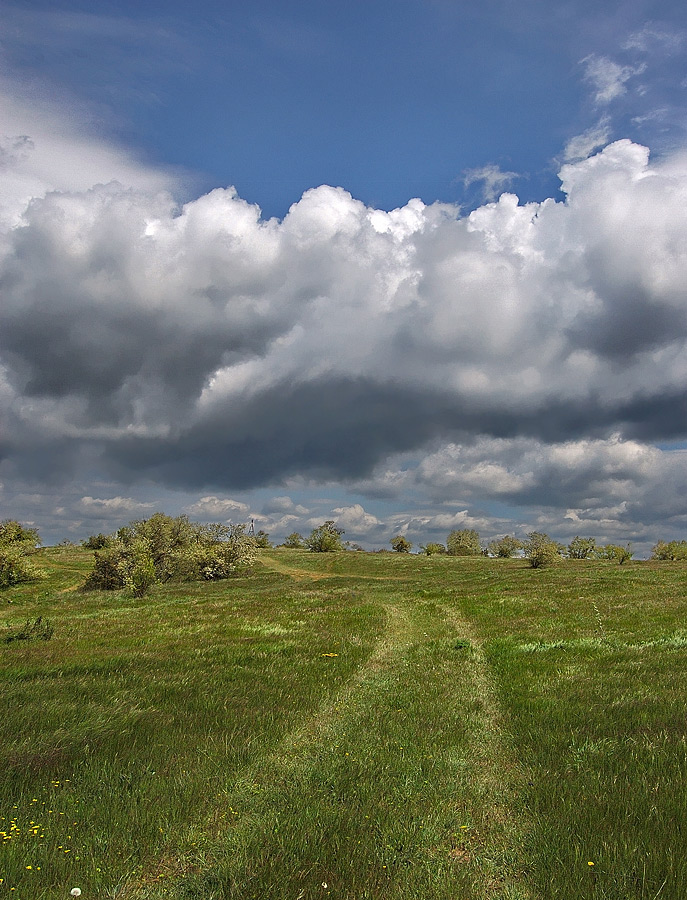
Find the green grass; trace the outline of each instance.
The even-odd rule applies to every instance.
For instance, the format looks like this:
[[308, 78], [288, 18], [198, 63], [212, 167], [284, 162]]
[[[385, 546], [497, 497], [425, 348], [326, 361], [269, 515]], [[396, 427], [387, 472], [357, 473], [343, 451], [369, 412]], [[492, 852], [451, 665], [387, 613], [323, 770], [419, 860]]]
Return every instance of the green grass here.
[[687, 565], [675, 563], [566, 562], [553, 569], [533, 571], [521, 561], [353, 553], [315, 554], [299, 551], [263, 551], [253, 573], [224, 582], [157, 587], [143, 600], [121, 593], [79, 593], [91, 556], [81, 550], [48, 550], [39, 555], [48, 579], [0, 592], [0, 639], [41, 615], [55, 627], [52, 639], [0, 642], [0, 898], [53, 900], [80, 886], [83, 898], [131, 900], [312, 900], [322, 898], [413, 900], [547, 900], [683, 900], [687, 895]]

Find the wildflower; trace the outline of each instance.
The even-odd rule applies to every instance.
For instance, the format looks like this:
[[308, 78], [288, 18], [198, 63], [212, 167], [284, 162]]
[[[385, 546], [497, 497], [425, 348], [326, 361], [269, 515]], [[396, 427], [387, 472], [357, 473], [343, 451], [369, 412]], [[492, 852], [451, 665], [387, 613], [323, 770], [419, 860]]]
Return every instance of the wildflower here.
[[71, 896], [76, 897], [80, 897], [82, 892], [80, 888], [76, 887], [73, 887], [70, 892]]
[[588, 866], [592, 867], [596, 864], [592, 861], [588, 861]]

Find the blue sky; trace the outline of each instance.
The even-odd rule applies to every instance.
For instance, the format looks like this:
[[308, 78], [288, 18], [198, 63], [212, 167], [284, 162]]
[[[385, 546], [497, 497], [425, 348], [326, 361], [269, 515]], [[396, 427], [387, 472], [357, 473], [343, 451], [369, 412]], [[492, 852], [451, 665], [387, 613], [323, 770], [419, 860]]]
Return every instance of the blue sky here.
[[687, 109], [687, 12], [683, 4], [664, 2], [396, 2], [366, 3], [1, 3], [0, 60], [1, 123], [0, 382], [0, 502], [3, 514], [36, 523], [48, 541], [108, 530], [155, 509], [232, 521], [253, 517], [277, 538], [334, 517], [355, 543], [380, 547], [401, 530], [415, 542], [440, 539], [453, 527], [476, 527], [485, 537], [537, 528], [567, 540], [579, 531], [646, 551], [656, 539], [687, 532], [685, 455], [687, 270], [683, 251]]
[[680, 3], [462, 3], [392, 0], [372, 3], [98, 3], [48, 3], [8, 4], [3, 54], [11, 71], [23, 80], [47, 81], [50, 90], [87, 103], [97, 131], [124, 143], [154, 165], [183, 167], [192, 179], [189, 191], [235, 184], [241, 197], [259, 204], [266, 216], [282, 216], [306, 189], [322, 184], [341, 185], [366, 204], [392, 210], [415, 195], [426, 201], [476, 202], [476, 192], [465, 191], [464, 174], [493, 164], [513, 173], [521, 199], [541, 199], [558, 190], [556, 161], [568, 140], [598, 122], [607, 104], [594, 103], [594, 85], [585, 75], [593, 57], [633, 69], [651, 65], [645, 77], [629, 76], [625, 91], [614, 99], [609, 134], [645, 140], [679, 137], [685, 121], [652, 125], [631, 120], [684, 102], [683, 46], [665, 47], [687, 23], [687, 15]]

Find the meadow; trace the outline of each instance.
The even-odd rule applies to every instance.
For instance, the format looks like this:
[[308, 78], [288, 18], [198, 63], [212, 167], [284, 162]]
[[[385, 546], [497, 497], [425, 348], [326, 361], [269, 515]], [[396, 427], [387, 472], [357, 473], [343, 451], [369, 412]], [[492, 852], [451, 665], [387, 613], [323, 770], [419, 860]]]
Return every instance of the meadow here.
[[[93, 556], [80, 549], [47, 548], [38, 555], [47, 579], [0, 592], [0, 899], [56, 900], [80, 888], [82, 900], [327, 900], [683, 900], [687, 895], [687, 563], [565, 561], [536, 571], [521, 560], [263, 549], [251, 573], [220, 582], [158, 586], [142, 599], [117, 591], [80, 593]], [[42, 618], [32, 639], [20, 639], [22, 628]], [[46, 618], [54, 631], [48, 641], [40, 638]]]

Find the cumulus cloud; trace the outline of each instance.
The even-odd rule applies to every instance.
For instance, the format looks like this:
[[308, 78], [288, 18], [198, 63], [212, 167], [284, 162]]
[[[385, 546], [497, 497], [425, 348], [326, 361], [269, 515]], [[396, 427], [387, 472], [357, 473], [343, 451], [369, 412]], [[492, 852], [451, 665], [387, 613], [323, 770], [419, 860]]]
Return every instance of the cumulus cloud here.
[[308, 515], [310, 510], [302, 505], [295, 503], [289, 496], [277, 496], [272, 498], [263, 505], [262, 512], [265, 515], [272, 515], [277, 514], [286, 515], [301, 516]]
[[[623, 139], [588, 157], [604, 128], [581, 137], [560, 173], [564, 199], [523, 204], [510, 192], [464, 216], [456, 206], [415, 201], [390, 212], [367, 207], [341, 188], [323, 186], [307, 191], [282, 220], [266, 219], [231, 188], [218, 189], [179, 207], [160, 179], [95, 143], [84, 147], [85, 168], [50, 166], [51, 143], [35, 155], [50, 130], [43, 121], [15, 119], [1, 158], [0, 182], [11, 199], [0, 228], [0, 405], [5, 428], [0, 435], [1, 476], [59, 482], [87, 468], [126, 485], [146, 477], [169, 488], [217, 491], [186, 507], [191, 515], [216, 519], [245, 518], [251, 507], [222, 494], [293, 481], [367, 483], [370, 495], [394, 495], [405, 486], [438, 499], [448, 490], [460, 508], [445, 513], [445, 523], [421, 513], [427, 527], [447, 527], [463, 514], [494, 523], [468, 507], [481, 497], [510, 498], [531, 508], [553, 502], [576, 512], [615, 507], [624, 490], [652, 481], [638, 470], [640, 456], [655, 472], [666, 456], [640, 442], [683, 439], [687, 420], [687, 158], [679, 153], [653, 163], [646, 148]], [[312, 505], [277, 494], [257, 516], [266, 523], [304, 523]], [[338, 502], [329, 511], [353, 531], [377, 535], [385, 524], [361, 506]], [[403, 454], [426, 459], [412, 470], [395, 470], [388, 461]], [[604, 466], [623, 458], [627, 476], [603, 475]], [[83, 515], [110, 501], [84, 496]], [[616, 72], [605, 91], [628, 81]], [[635, 445], [643, 450], [632, 464], [625, 457]]]
[[[431, 530], [439, 537], [443, 528], [472, 527], [487, 535], [517, 530], [522, 534], [534, 528], [551, 532], [566, 541], [580, 529], [604, 541], [631, 540], [646, 553], [659, 534], [681, 534], [687, 527], [685, 500], [687, 496], [687, 449], [664, 450], [616, 434], [604, 439], [582, 439], [549, 444], [535, 438], [480, 438], [464, 444], [447, 443], [417, 461], [398, 459], [395, 471], [386, 467], [377, 474], [384, 484], [393, 483], [397, 498], [422, 497], [432, 505], [453, 507], [455, 512], [402, 515], [393, 519], [421, 537]], [[511, 509], [511, 519], [485, 512], [477, 514], [478, 509]], [[371, 493], [368, 482], [358, 486], [358, 490]]]
[[0, 350], [5, 372], [4, 393], [17, 425], [15, 442], [31, 430], [74, 447], [97, 446], [114, 473], [143, 472], [179, 485], [254, 486], [302, 473], [316, 477], [359, 477], [387, 455], [465, 432], [504, 435], [526, 432], [552, 441], [582, 431], [618, 430], [665, 438], [682, 429], [671, 410], [685, 402], [686, 270], [683, 244], [687, 167], [680, 157], [652, 166], [646, 148], [621, 140], [594, 157], [562, 167], [561, 178], [566, 201], [522, 204], [510, 193], [462, 218], [456, 208], [416, 201], [389, 213], [369, 209], [341, 189], [322, 187], [307, 192], [282, 221], [266, 220], [232, 190], [217, 190], [177, 209], [168, 197], [113, 185], [51, 193], [33, 201], [17, 227], [3, 231], [1, 269], [4, 288]]
[[371, 531], [381, 524], [380, 520], [373, 515], [365, 511], [361, 504], [355, 504], [347, 507], [341, 507], [333, 509], [334, 520], [338, 525], [345, 530], [353, 532], [357, 534], [364, 534]]
[[249, 505], [229, 498], [220, 498], [216, 496], [203, 496], [196, 502], [185, 507], [184, 512], [192, 516], [204, 519], [213, 519], [228, 520], [236, 516], [245, 518], [249, 511]]
[[84, 126], [84, 110], [62, 107], [59, 112], [46, 98], [46, 85], [36, 85], [4, 75], [0, 79], [0, 175], [2, 190], [0, 194], [0, 228], [17, 225], [30, 202], [53, 190], [85, 191], [97, 184], [117, 182], [120, 187], [155, 192], [170, 189], [173, 183], [169, 175], [138, 162], [127, 152], [96, 136], [95, 129]]

